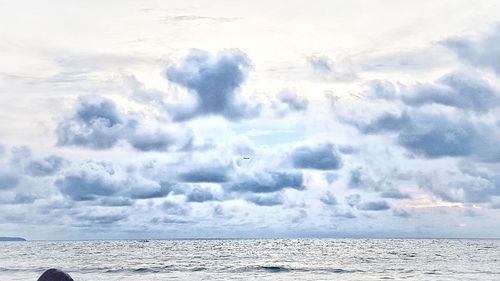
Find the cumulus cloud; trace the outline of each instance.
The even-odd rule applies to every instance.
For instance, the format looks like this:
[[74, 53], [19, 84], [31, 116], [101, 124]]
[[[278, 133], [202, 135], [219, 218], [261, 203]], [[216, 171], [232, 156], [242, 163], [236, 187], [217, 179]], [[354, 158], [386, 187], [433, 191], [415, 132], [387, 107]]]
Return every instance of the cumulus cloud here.
[[335, 145], [331, 143], [324, 143], [311, 146], [301, 146], [294, 149], [291, 154], [291, 159], [294, 167], [297, 168], [309, 169], [326, 170], [336, 170], [341, 168], [342, 166], [341, 154], [340, 153]]
[[284, 199], [282, 194], [280, 193], [272, 193], [268, 194], [250, 194], [250, 195], [246, 197], [246, 200], [259, 206], [272, 206], [281, 205], [284, 203]]
[[407, 104], [413, 106], [419, 106], [431, 104], [438, 104], [457, 108], [479, 112], [486, 112], [500, 105], [500, 96], [496, 90], [485, 80], [476, 74], [461, 72], [455, 72], [444, 76], [432, 84], [420, 84], [408, 90], [410, 93], [402, 95], [402, 100]]
[[46, 157], [42, 159], [34, 160], [30, 161], [25, 168], [27, 174], [31, 176], [37, 177], [44, 176], [50, 176], [55, 174], [61, 170], [67, 162], [66, 160], [61, 157], [52, 155]]
[[19, 178], [16, 176], [8, 173], [2, 172], [0, 172], [0, 190], [12, 189], [13, 188], [17, 186], [19, 182]]
[[86, 214], [82, 214], [75, 216], [78, 221], [76, 225], [81, 227], [85, 227], [87, 226], [92, 227], [96, 225], [105, 225], [114, 224], [127, 218], [127, 215], [122, 213], [112, 214], [106, 213], [106, 214], [84, 213]]
[[347, 81], [352, 80], [357, 78], [356, 74], [351, 63], [345, 60], [335, 62], [332, 59], [325, 55], [313, 55], [308, 58], [308, 62], [314, 72], [319, 78], [327, 80], [342, 81]]
[[304, 189], [303, 181], [304, 182], [302, 173], [298, 172], [288, 172], [275, 171], [271, 172], [259, 172], [249, 175], [242, 175], [234, 182], [226, 185], [226, 188], [231, 191], [242, 192], [266, 193], [279, 191], [286, 188], [290, 188], [300, 190]]
[[172, 107], [170, 112], [176, 120], [185, 120], [204, 115], [219, 115], [231, 120], [236, 120], [254, 117], [258, 114], [258, 107], [250, 104], [243, 99], [240, 94], [240, 88], [245, 81], [251, 66], [250, 61], [244, 53], [236, 50], [228, 50], [212, 55], [206, 52], [196, 50], [187, 55], [179, 64], [169, 66], [166, 71], [166, 76], [169, 81], [185, 88], [195, 96], [197, 104], [193, 109], [179, 111]]
[[413, 152], [431, 158], [436, 158], [446, 156], [466, 156], [474, 153], [476, 146], [482, 144], [480, 133], [477, 128], [473, 124], [466, 120], [455, 121], [441, 116], [422, 116], [422, 118], [415, 122], [413, 127], [408, 127], [398, 135], [398, 143]]
[[361, 196], [358, 194], [351, 194], [345, 197], [345, 199], [346, 203], [351, 207], [358, 205], [361, 200]]
[[448, 156], [454, 157], [465, 156], [472, 156], [489, 161], [496, 161], [500, 156], [498, 152], [498, 144], [492, 140], [496, 138], [496, 128], [489, 125], [478, 122], [473, 123], [471, 120], [464, 118], [452, 118], [444, 114], [436, 114], [415, 112], [410, 115], [407, 111], [400, 114], [384, 113], [367, 124], [357, 126], [364, 134], [372, 134], [388, 132], [392, 132], [397, 134], [397, 143], [415, 154], [430, 158], [436, 158]]
[[350, 175], [348, 185], [349, 188], [356, 189], [365, 189], [378, 190], [380, 184], [375, 181], [364, 167], [356, 167], [356, 168], [350, 171]]
[[417, 176], [416, 180], [421, 188], [424, 190], [432, 192], [437, 197], [449, 202], [456, 202], [479, 203], [489, 202], [493, 197], [500, 195], [500, 178], [493, 172], [482, 173], [482, 172], [461, 170], [461, 174], [439, 174], [429, 175], [421, 174]]
[[198, 202], [198, 203], [215, 200], [215, 197], [212, 192], [209, 188], [195, 187], [187, 194], [187, 201], [190, 202]]
[[384, 191], [380, 194], [382, 198], [401, 199], [410, 199], [411, 197], [409, 194], [401, 192], [400, 190], [393, 188], [389, 189]]
[[60, 122], [56, 131], [58, 139], [58, 145], [64, 146], [67, 145], [75, 145], [87, 147], [95, 149], [104, 149], [112, 147], [119, 139], [122, 130], [125, 125], [121, 115], [116, 106], [111, 100], [98, 97], [79, 97], [76, 111], [73, 116]]
[[369, 201], [357, 205], [356, 207], [361, 210], [368, 211], [381, 211], [388, 210], [391, 208], [390, 207], [386, 201]]
[[397, 91], [396, 87], [392, 82], [385, 80], [372, 80], [367, 83], [367, 89], [368, 87], [367, 93], [368, 97], [372, 99], [380, 99], [393, 100], [397, 98]]
[[185, 172], [180, 172], [179, 179], [184, 182], [200, 183], [204, 182], [219, 183], [228, 182], [230, 179], [231, 167], [227, 166], [228, 167], [216, 166], [211, 166], [207, 167], [201, 167], [192, 169]]
[[406, 218], [410, 218], [412, 216], [410, 212], [404, 209], [394, 209], [393, 211], [393, 215], [397, 217]]
[[459, 58], [468, 63], [474, 66], [482, 68], [490, 69], [500, 75], [500, 24], [488, 32], [474, 38], [464, 37], [449, 38], [441, 43], [446, 46], [456, 53]]
[[329, 191], [327, 191], [320, 199], [321, 202], [326, 205], [330, 206], [337, 205], [338, 203], [336, 197]]
[[73, 200], [78, 201], [86, 201], [95, 199], [99, 196], [110, 196], [116, 194], [119, 190], [119, 185], [114, 176], [115, 172], [111, 165], [101, 162], [87, 162], [78, 169], [66, 173], [63, 178], [58, 179], [55, 184], [60, 189], [62, 193], [68, 196]]
[[[91, 161], [86, 161], [66, 170], [63, 175], [56, 180], [55, 184], [62, 193], [75, 201], [83, 201], [102, 200], [107, 197], [111, 197], [137, 199], [144, 199], [164, 197], [170, 193], [173, 189], [174, 184], [166, 182], [152, 180], [135, 173], [130, 172], [128, 173], [115, 169], [112, 163]], [[104, 203], [113, 203], [108, 200]]]
[[138, 116], [121, 112], [113, 101], [109, 99], [97, 96], [85, 96], [78, 99], [75, 113], [71, 116], [62, 120], [58, 125], [56, 131], [59, 146], [80, 146], [98, 150], [109, 149], [121, 140], [128, 142], [135, 149], [141, 151], [164, 151], [172, 148], [177, 149], [181, 149], [190, 143], [192, 137], [189, 131], [171, 124], [172, 129], [166, 129], [158, 124], [142, 122]]
[[296, 92], [287, 90], [288, 91], [283, 91], [279, 93], [278, 93], [277, 97], [279, 101], [287, 106], [289, 110], [296, 111], [303, 111], [307, 110], [309, 104], [308, 100], [304, 97], [299, 96]]

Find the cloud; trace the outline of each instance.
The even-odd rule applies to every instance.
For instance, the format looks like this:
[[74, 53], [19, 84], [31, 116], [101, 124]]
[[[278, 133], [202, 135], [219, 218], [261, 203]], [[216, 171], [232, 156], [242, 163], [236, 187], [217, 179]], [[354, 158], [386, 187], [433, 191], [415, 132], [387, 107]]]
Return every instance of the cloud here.
[[174, 183], [152, 180], [144, 177], [137, 173], [130, 170], [124, 171], [120, 169], [116, 169], [111, 163], [91, 161], [85, 161], [67, 169], [55, 182], [56, 187], [65, 195], [75, 201], [93, 201], [106, 203], [105, 205], [114, 204], [110, 199], [104, 200], [107, 198], [135, 199], [147, 199], [165, 197], [173, 190]]
[[120, 182], [120, 185], [123, 187], [122, 192], [123, 196], [127, 196], [133, 199], [144, 199], [159, 198], [166, 197], [169, 193], [173, 191], [174, 183], [166, 182], [158, 182], [153, 180], [147, 179], [139, 175], [129, 175], [126, 179]]
[[348, 185], [349, 188], [356, 189], [365, 189], [378, 190], [380, 184], [375, 181], [363, 167], [358, 167], [352, 170], [351, 169]]
[[323, 79], [329, 80], [340, 81], [349, 81], [358, 78], [350, 62], [345, 60], [339, 62], [335, 62], [327, 56], [323, 55], [313, 55], [308, 58], [308, 62], [312, 69], [316, 75]]
[[285, 202], [281, 193], [273, 193], [271, 194], [252, 194], [246, 197], [246, 200], [259, 206], [272, 206], [281, 205]]
[[136, 130], [128, 137], [129, 143], [136, 149], [140, 151], [166, 151], [172, 146], [176, 144], [176, 140], [173, 136], [159, 130], [155, 132], [140, 132]]
[[417, 155], [423, 156], [427, 158], [454, 157], [474, 156], [485, 161], [498, 161], [500, 158], [499, 147], [495, 140], [498, 133], [498, 129], [490, 125], [481, 123], [480, 121], [472, 122], [471, 118], [462, 118], [455, 116], [452, 118], [444, 114], [440, 114], [415, 112], [412, 114], [405, 112], [399, 114], [385, 113], [376, 118], [368, 124], [359, 124], [355, 125], [362, 133], [369, 134], [387, 133], [391, 132], [397, 135], [396, 143]]
[[397, 98], [397, 89], [395, 85], [391, 82], [386, 80], [372, 80], [367, 83], [367, 85], [368, 89], [367, 94], [369, 98], [376, 99], [380, 99], [393, 100]]
[[390, 208], [386, 201], [369, 201], [357, 205], [356, 207], [361, 210], [368, 211], [380, 211], [389, 210]]
[[416, 180], [421, 189], [432, 192], [436, 196], [446, 201], [451, 202], [482, 203], [491, 201], [492, 197], [500, 195], [500, 178], [493, 171], [487, 172], [483, 172], [473, 171], [465, 169], [461, 169], [460, 173], [454, 174], [439, 174], [429, 175], [421, 174], [417, 176]]
[[112, 147], [119, 139], [124, 126], [124, 121], [115, 104], [111, 100], [93, 96], [91, 97], [79, 97], [77, 105], [76, 112], [71, 118], [62, 120], [59, 124], [56, 130], [58, 140], [57, 144], [61, 146], [71, 145], [75, 145], [87, 147], [95, 149], [104, 149]]
[[361, 196], [358, 194], [352, 194], [345, 197], [345, 199], [346, 203], [351, 207], [358, 205], [361, 200]]
[[292, 163], [295, 168], [311, 169], [326, 170], [336, 170], [341, 168], [342, 166], [341, 154], [340, 153], [334, 144], [328, 143], [319, 144], [312, 146], [301, 146], [294, 149], [291, 154]]
[[329, 191], [327, 191], [320, 199], [321, 202], [326, 205], [330, 206], [337, 205], [338, 203], [336, 197]]
[[331, 184], [339, 179], [340, 177], [339, 175], [335, 173], [330, 172], [325, 174], [325, 179], [329, 185], [330, 184]]
[[[400, 87], [400, 93], [396, 95], [392, 93], [384, 98], [392, 102], [392, 106], [399, 107], [401, 113], [386, 112], [377, 116], [367, 123], [356, 121], [348, 121], [364, 134], [372, 134], [393, 133], [397, 136], [396, 143], [415, 154], [429, 158], [473, 156], [484, 161], [496, 161], [500, 160], [499, 146], [495, 140], [499, 134], [498, 125], [492, 123], [499, 122], [488, 118], [486, 113], [495, 112], [500, 106], [500, 96], [498, 91], [485, 79], [481, 77], [479, 72], [465, 71], [455, 71], [444, 76], [434, 82]], [[383, 90], [372, 89], [377, 92], [385, 92]], [[425, 108], [424, 105], [435, 106]], [[434, 105], [445, 106], [440, 108]], [[449, 108], [456, 109], [450, 112]]]
[[195, 187], [187, 194], [187, 201], [190, 202], [199, 202], [197, 203], [203, 202], [216, 200], [211, 190], [207, 188]]
[[283, 91], [279, 93], [278, 93], [277, 97], [280, 102], [286, 105], [287, 105], [288, 109], [294, 111], [303, 111], [307, 110], [309, 103], [307, 99], [298, 95], [293, 91]]
[[34, 160], [28, 163], [25, 169], [26, 173], [31, 176], [37, 177], [54, 175], [60, 171], [67, 163], [67, 161], [61, 157], [52, 155], [39, 160]]
[[209, 115], [219, 115], [231, 120], [236, 120], [254, 117], [258, 114], [258, 108], [245, 102], [240, 95], [239, 89], [245, 81], [251, 66], [250, 61], [244, 53], [236, 50], [229, 50], [217, 53], [216, 55], [211, 55], [207, 52], [196, 50], [187, 55], [179, 64], [169, 66], [166, 71], [166, 76], [168, 80], [187, 89], [195, 96], [197, 104], [192, 110], [175, 111], [175, 108], [171, 108], [171, 113], [176, 120], [187, 120], [198, 116]]
[[179, 178], [181, 181], [185, 182], [200, 183], [204, 182], [219, 183], [228, 182], [230, 179], [230, 167], [212, 166], [214, 167], [205, 167], [197, 168], [190, 170], [186, 172], [180, 173]]
[[139, 116], [131, 114], [125, 114], [121, 112], [113, 101], [109, 99], [97, 96], [82, 96], [77, 101], [76, 112], [71, 116], [62, 120], [58, 125], [56, 131], [59, 146], [80, 146], [99, 150], [112, 148], [120, 139], [127, 142], [134, 148], [139, 151], [165, 151], [171, 149], [181, 149], [192, 141], [192, 134], [184, 128], [173, 124], [168, 124], [172, 128], [166, 128], [160, 124], [153, 122], [140, 120]]
[[303, 182], [303, 175], [299, 172], [259, 172], [252, 175], [243, 175], [239, 177], [237, 181], [226, 185], [226, 188], [231, 191], [239, 192], [243, 192], [266, 193], [279, 191], [286, 188], [290, 188], [300, 190], [304, 189]]
[[127, 218], [127, 214], [102, 214], [88, 213], [86, 214], [82, 214], [77, 216], [76, 218], [78, 221], [77, 226], [85, 227], [87, 226], [92, 227], [96, 225], [103, 225], [114, 224]]
[[422, 116], [412, 123], [413, 127], [406, 127], [403, 131], [399, 133], [398, 139], [398, 143], [409, 150], [417, 154], [432, 158], [437, 158], [445, 156], [466, 156], [474, 153], [475, 148], [479, 143], [480, 133], [473, 124], [466, 120], [451, 120], [444, 116]]
[[404, 209], [394, 209], [393, 211], [393, 215], [397, 217], [405, 218], [409, 218], [412, 217], [411, 213]]
[[500, 96], [496, 90], [492, 88], [490, 84], [485, 80], [481, 78], [476, 74], [461, 72], [454, 72], [440, 78], [436, 83], [430, 84], [420, 84], [409, 90], [409, 94], [402, 95], [403, 102], [411, 106], [419, 106], [431, 104], [438, 104], [468, 110], [479, 112], [486, 112], [500, 105]]
[[468, 64], [478, 67], [492, 70], [500, 75], [500, 25], [496, 25], [492, 30], [475, 38], [458, 37], [452, 38], [442, 41], [442, 44], [455, 52], [458, 57]]
[[101, 196], [111, 196], [117, 194], [120, 187], [114, 176], [115, 172], [109, 164], [101, 162], [91, 162], [87, 162], [78, 169], [67, 172], [62, 178], [58, 179], [55, 183], [62, 193], [68, 196], [75, 201], [86, 201], [93, 200]]
[[411, 199], [411, 197], [409, 194], [401, 192], [401, 191], [397, 189], [392, 188], [384, 191], [380, 194], [382, 198], [401, 199]]
[[335, 217], [343, 219], [352, 219], [356, 218], [356, 216], [352, 211], [348, 210], [339, 209], [335, 209], [333, 214], [334, 216]]
[[19, 182], [19, 178], [17, 176], [9, 174], [10, 173], [0, 172], [0, 190], [4, 190], [11, 189], [17, 186]]
[[368, 124], [354, 124], [362, 133], [367, 134], [375, 134], [385, 132], [393, 132], [402, 131], [412, 125], [412, 121], [408, 113], [405, 111], [398, 115], [388, 112], [386, 112], [381, 115], [377, 117]]

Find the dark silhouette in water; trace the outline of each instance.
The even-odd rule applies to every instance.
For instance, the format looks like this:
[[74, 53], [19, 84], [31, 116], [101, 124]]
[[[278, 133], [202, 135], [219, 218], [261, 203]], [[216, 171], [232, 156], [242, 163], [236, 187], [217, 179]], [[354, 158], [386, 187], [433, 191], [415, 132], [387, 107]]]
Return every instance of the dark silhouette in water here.
[[39, 277], [38, 281], [74, 281], [68, 274], [64, 272], [53, 268], [46, 271]]

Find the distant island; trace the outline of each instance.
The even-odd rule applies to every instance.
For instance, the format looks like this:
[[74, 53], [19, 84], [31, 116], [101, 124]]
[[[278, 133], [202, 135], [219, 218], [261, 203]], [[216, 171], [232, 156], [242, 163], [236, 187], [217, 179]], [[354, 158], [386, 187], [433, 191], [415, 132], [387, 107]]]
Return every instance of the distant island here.
[[26, 241], [26, 239], [19, 237], [0, 237], [0, 241]]

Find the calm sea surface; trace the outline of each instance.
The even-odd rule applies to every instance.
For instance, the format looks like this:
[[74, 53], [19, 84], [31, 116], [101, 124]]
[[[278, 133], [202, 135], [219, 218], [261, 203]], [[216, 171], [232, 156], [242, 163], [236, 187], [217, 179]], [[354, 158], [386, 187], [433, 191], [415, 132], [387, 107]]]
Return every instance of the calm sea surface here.
[[35, 280], [45, 269], [56, 267], [67, 271], [76, 281], [119, 280], [320, 280], [500, 280], [500, 240], [375, 240], [343, 239], [299, 239], [295, 240], [167, 240], [143, 242], [137, 241], [108, 241], [0, 242], [0, 280]]

